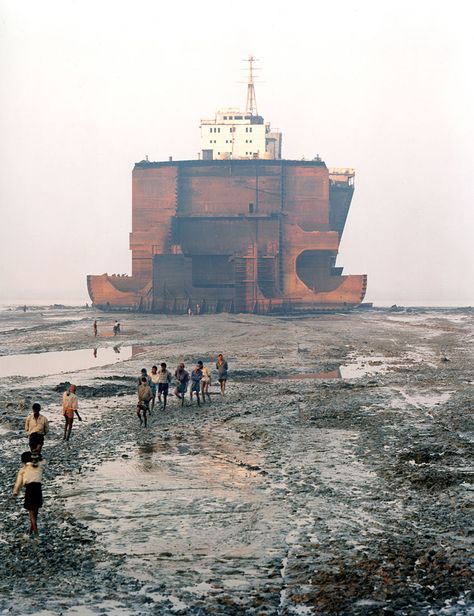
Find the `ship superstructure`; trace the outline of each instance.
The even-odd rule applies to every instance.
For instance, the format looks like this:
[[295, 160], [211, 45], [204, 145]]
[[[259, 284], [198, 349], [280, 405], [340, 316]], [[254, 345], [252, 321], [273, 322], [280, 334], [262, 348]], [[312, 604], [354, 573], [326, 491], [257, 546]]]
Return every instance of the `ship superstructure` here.
[[249, 75], [247, 89], [247, 101], [245, 111], [235, 108], [227, 108], [218, 110], [213, 119], [202, 119], [200, 124], [201, 134], [201, 155], [203, 160], [224, 159], [281, 159], [281, 152], [282, 136], [280, 131], [272, 131], [269, 122], [265, 123], [264, 118], [258, 114], [254, 82], [254, 59], [251, 55], [248, 60], [249, 64]]
[[358, 306], [365, 296], [366, 275], [342, 275], [342, 268], [336, 266], [336, 259], [354, 189], [354, 169], [329, 170], [319, 157], [311, 161], [281, 160], [281, 133], [273, 132], [258, 114], [252, 77], [249, 81], [246, 112], [230, 109], [220, 110], [213, 121], [201, 121], [202, 155], [197, 160], [136, 163], [132, 175], [132, 232], [129, 239], [132, 256], [132, 276], [88, 276], [89, 293], [95, 306], [107, 309], [127, 309], [182, 313], [190, 309], [199, 312], [287, 312], [303, 310], [329, 310]]

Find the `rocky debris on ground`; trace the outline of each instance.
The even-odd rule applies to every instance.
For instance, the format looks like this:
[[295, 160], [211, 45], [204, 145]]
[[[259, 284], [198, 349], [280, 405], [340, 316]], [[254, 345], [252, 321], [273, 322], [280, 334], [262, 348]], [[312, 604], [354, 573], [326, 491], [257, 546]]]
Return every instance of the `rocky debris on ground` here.
[[[468, 521], [472, 516], [474, 423], [472, 389], [472, 311], [398, 310], [293, 318], [209, 315], [193, 319], [145, 315], [124, 315], [130, 336], [146, 350], [126, 362], [75, 374], [36, 379], [6, 378], [0, 381], [1, 474], [0, 561], [0, 611], [15, 615], [39, 612], [65, 614], [79, 606], [91, 613], [143, 614], [360, 615], [472, 615], [472, 533]], [[211, 404], [180, 407], [171, 396], [166, 414], [155, 411], [147, 431], [139, 428], [134, 412], [136, 376], [141, 368], [166, 360], [171, 368], [180, 360], [190, 365], [198, 358], [214, 358], [218, 349], [231, 359], [227, 397], [221, 400], [215, 379]], [[45, 505], [40, 514], [40, 538], [31, 540], [21, 502], [10, 495], [21, 451], [25, 448], [24, 415], [39, 396], [47, 411], [57, 407], [70, 382], [76, 383], [85, 423], [75, 425], [69, 447], [61, 441], [62, 424], [56, 418], [43, 450], [49, 462], [44, 485]], [[90, 341], [90, 322], [81, 320], [86, 311], [67, 312], [78, 319], [54, 334], [59, 349], [67, 342], [83, 349]], [[291, 379], [292, 375], [315, 374], [356, 358], [364, 357], [364, 371], [356, 379]], [[39, 316], [28, 315], [33, 332], [20, 344], [40, 347], [54, 329], [35, 322]]]

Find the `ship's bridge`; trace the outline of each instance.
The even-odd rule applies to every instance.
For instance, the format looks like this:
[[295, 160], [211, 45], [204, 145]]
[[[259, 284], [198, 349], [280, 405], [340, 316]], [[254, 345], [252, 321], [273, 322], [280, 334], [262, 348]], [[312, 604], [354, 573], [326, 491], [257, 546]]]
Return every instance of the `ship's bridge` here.
[[217, 111], [214, 119], [202, 119], [200, 124], [201, 138], [201, 155], [204, 160], [223, 159], [281, 159], [281, 133], [277, 131], [272, 132], [269, 123], [265, 123], [262, 116], [242, 111], [237, 108], [224, 108]]

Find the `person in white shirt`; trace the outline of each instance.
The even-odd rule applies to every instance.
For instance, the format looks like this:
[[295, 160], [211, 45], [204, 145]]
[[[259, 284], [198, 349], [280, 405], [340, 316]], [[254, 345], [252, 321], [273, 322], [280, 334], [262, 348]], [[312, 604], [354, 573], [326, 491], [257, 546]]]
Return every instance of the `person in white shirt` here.
[[76, 394], [76, 385], [71, 384], [68, 391], [64, 392], [63, 397], [63, 414], [65, 419], [64, 434], [64, 440], [69, 441], [72, 429], [74, 418], [75, 413], [80, 421], [83, 421], [78, 411], [78, 398]]
[[166, 409], [168, 393], [169, 393], [169, 384], [171, 383], [172, 377], [171, 372], [167, 369], [167, 365], [164, 361], [160, 365], [160, 370], [158, 373], [158, 398], [161, 405], [161, 396], [163, 396], [163, 411]]
[[149, 379], [149, 385], [151, 389], [152, 394], [152, 398], [150, 402], [150, 413], [153, 411], [155, 403], [157, 390], [157, 386], [159, 382], [159, 375], [157, 371], [158, 370], [156, 365], [153, 365], [151, 371], [152, 372], [148, 375]]
[[24, 452], [21, 457], [23, 467], [19, 470], [13, 491], [13, 495], [17, 496], [21, 489], [25, 486], [25, 495], [24, 508], [28, 510], [30, 522], [30, 534], [34, 535], [38, 535], [37, 521], [38, 513], [43, 504], [42, 491], [42, 478], [43, 470], [46, 465], [46, 461], [42, 457], [37, 450], [29, 452]]

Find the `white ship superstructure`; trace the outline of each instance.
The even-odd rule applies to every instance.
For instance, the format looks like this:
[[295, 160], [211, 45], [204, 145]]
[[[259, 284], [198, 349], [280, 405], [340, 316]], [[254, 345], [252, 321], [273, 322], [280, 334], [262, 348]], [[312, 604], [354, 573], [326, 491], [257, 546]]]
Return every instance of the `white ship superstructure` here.
[[269, 123], [265, 123], [263, 116], [258, 116], [253, 76], [253, 65], [254, 59], [251, 55], [248, 60], [250, 66], [248, 83], [246, 111], [242, 111], [237, 108], [226, 108], [218, 110], [213, 119], [202, 119], [200, 124], [201, 134], [201, 155], [204, 160], [221, 159], [281, 159], [281, 133], [277, 131], [272, 131]]

